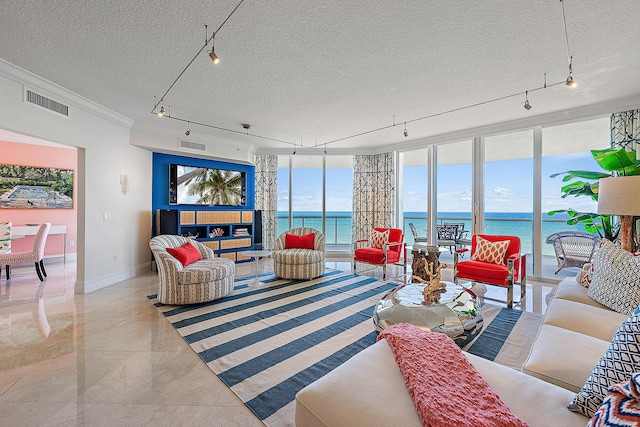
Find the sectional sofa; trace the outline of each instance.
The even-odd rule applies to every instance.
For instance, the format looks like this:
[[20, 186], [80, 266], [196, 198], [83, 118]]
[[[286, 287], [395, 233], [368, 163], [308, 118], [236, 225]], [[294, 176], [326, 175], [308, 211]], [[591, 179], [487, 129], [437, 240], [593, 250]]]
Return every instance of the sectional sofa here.
[[[561, 282], [549, 304], [534, 344], [521, 372], [469, 354], [463, 353], [514, 414], [531, 426], [585, 426], [589, 419], [566, 408], [583, 385], [609, 345], [620, 326], [629, 316], [615, 312], [587, 296], [587, 289], [572, 278]], [[390, 347], [385, 340], [381, 340], [298, 393], [296, 400], [296, 425], [300, 427], [331, 426], [422, 426]]]

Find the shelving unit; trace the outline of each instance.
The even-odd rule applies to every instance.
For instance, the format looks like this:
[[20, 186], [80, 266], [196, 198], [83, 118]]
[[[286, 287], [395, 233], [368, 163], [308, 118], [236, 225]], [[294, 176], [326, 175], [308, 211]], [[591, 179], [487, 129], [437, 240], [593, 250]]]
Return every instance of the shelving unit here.
[[[178, 215], [166, 215], [167, 218], [177, 218], [176, 234], [194, 238], [212, 249], [218, 256], [230, 259], [235, 262], [250, 261], [251, 258], [240, 255], [242, 251], [253, 249], [253, 211], [238, 210], [224, 211], [218, 210], [214, 211], [204, 210], [176, 209]], [[157, 216], [162, 219], [161, 211], [157, 211]]]

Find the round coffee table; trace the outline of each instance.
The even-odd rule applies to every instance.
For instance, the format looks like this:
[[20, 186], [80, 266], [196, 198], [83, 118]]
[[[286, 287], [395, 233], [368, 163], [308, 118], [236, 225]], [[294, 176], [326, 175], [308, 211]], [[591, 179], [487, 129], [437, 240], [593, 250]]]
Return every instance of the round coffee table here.
[[441, 296], [438, 303], [426, 304], [422, 293], [425, 285], [412, 283], [399, 286], [391, 290], [379, 301], [374, 310], [373, 319], [375, 327], [378, 333], [388, 326], [398, 323], [408, 323], [419, 327], [424, 330], [445, 333], [462, 347], [481, 332], [483, 325], [483, 318], [476, 301], [476, 296], [468, 289], [450, 282], [441, 282], [446, 285], [446, 290]]
[[244, 251], [240, 254], [247, 257], [251, 257], [256, 261], [255, 272], [255, 278], [252, 282], [247, 285], [250, 287], [257, 287], [265, 284], [258, 279], [259, 265], [259, 260], [264, 257], [272, 255], [272, 251], [262, 250], [252, 250], [248, 251]]

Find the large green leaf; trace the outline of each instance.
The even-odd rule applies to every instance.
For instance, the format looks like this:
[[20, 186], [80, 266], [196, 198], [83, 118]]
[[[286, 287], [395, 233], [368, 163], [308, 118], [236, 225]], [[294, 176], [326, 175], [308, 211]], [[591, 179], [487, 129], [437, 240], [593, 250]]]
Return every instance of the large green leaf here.
[[549, 176], [552, 178], [564, 174], [563, 181], [564, 182], [577, 178], [596, 180], [603, 178], [609, 177], [612, 175], [606, 173], [590, 171], [565, 171], [567, 172], [556, 173]]
[[629, 168], [634, 169], [636, 168], [635, 152], [628, 152], [624, 149], [612, 149], [596, 150], [591, 150], [593, 158], [598, 164], [599, 166], [608, 171], [615, 171], [620, 173], [624, 173], [625, 169]]

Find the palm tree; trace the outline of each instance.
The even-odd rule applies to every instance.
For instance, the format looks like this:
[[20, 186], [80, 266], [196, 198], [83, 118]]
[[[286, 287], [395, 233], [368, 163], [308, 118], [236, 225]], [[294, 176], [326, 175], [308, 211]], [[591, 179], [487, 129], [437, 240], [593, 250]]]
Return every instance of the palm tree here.
[[188, 186], [187, 194], [199, 196], [198, 203], [212, 205], [241, 205], [242, 200], [243, 178], [242, 173], [236, 171], [216, 169], [198, 168], [197, 172], [189, 178], [186, 182]]

